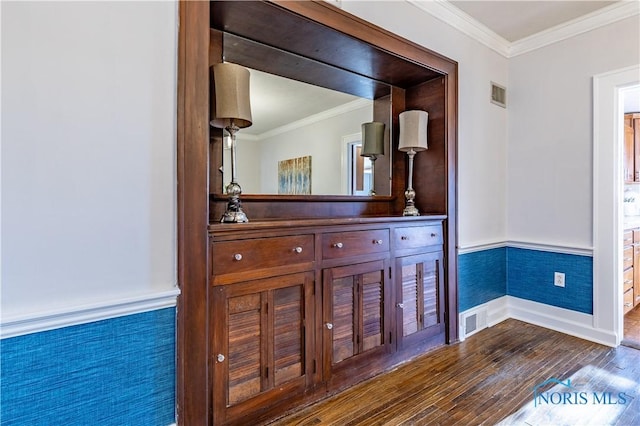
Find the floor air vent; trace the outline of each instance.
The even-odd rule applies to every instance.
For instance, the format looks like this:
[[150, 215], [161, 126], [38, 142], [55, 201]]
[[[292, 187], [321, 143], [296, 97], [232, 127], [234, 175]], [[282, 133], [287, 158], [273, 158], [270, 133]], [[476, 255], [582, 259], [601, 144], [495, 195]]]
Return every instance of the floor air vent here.
[[464, 329], [464, 336], [465, 338], [472, 335], [481, 330], [487, 327], [487, 313], [486, 309], [479, 309], [465, 314], [463, 319]]

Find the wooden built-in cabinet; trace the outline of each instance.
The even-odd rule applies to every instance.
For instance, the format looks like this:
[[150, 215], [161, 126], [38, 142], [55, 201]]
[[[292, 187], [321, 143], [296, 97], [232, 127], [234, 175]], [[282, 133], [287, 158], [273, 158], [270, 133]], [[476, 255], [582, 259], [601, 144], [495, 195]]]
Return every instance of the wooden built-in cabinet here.
[[640, 182], [640, 113], [629, 113], [624, 115], [624, 149], [623, 172], [625, 182]]
[[625, 230], [623, 236], [623, 312], [626, 314], [640, 304], [640, 228]]
[[444, 216], [420, 218], [372, 218], [346, 221], [332, 220], [325, 227], [322, 220], [210, 226], [211, 277], [210, 294], [211, 337], [208, 343], [212, 374], [213, 419], [216, 424], [263, 422], [299, 404], [313, 401], [379, 373], [428, 349], [445, 343], [445, 293], [443, 275], [443, 244]]
[[[178, 283], [181, 291], [177, 309], [177, 425], [259, 424], [419, 356], [437, 346], [458, 341], [457, 266], [457, 62], [352, 15], [324, 1], [181, 1], [178, 44], [177, 129]], [[375, 186], [378, 196], [242, 194], [241, 201], [250, 223], [218, 224], [228, 200], [223, 191], [223, 129], [210, 127], [215, 100], [212, 66], [223, 61], [366, 98], [372, 101], [372, 119], [386, 124], [388, 145], [376, 164]], [[398, 151], [400, 112], [414, 109], [427, 111], [429, 149], [416, 156], [413, 165], [415, 204], [423, 216], [403, 218], [408, 171], [407, 155]], [[325, 172], [334, 173], [339, 161]]]

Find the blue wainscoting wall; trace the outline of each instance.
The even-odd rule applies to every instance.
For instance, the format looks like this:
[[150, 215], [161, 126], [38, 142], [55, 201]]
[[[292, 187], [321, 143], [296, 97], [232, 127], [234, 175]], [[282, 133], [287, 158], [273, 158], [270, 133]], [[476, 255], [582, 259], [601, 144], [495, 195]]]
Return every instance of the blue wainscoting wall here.
[[175, 307], [158, 310], [0, 340], [0, 425], [66, 425], [107, 425], [166, 426], [175, 423]]
[[[507, 294], [516, 297], [584, 313], [593, 314], [593, 257], [577, 255], [508, 247], [507, 252]], [[565, 273], [565, 287], [557, 287], [553, 285], [555, 271]]]
[[468, 253], [458, 257], [458, 274], [459, 310], [462, 312], [471, 308], [507, 294], [507, 251], [505, 247], [491, 249]]
[[[461, 312], [502, 296], [507, 295], [589, 314], [593, 314], [593, 290], [592, 257], [588, 256], [509, 247], [502, 247], [463, 254], [458, 257], [459, 271], [459, 308]], [[553, 286], [554, 272], [565, 272], [565, 288]]]

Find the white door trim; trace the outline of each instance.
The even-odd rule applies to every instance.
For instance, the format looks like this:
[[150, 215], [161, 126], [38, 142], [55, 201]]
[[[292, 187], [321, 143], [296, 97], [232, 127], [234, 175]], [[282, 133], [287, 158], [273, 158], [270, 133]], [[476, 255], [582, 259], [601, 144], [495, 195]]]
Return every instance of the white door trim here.
[[640, 64], [629, 67], [597, 75], [593, 78], [593, 168], [593, 247], [593, 327], [600, 330], [615, 333], [617, 346], [623, 338], [622, 253], [622, 240], [623, 214], [620, 201], [623, 189], [622, 170], [623, 143], [624, 131], [621, 116], [623, 112], [621, 89], [640, 83]]

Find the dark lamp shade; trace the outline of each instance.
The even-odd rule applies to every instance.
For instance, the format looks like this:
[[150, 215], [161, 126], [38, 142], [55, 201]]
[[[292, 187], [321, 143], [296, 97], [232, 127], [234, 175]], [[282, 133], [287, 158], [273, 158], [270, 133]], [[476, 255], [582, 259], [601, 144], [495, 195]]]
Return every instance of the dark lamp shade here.
[[417, 110], [411, 110], [400, 113], [399, 118], [400, 123], [399, 144], [398, 149], [403, 152], [412, 151], [418, 152], [428, 149], [427, 136], [428, 112]]
[[361, 153], [361, 156], [369, 157], [375, 155], [384, 155], [384, 138], [385, 124], [380, 122], [362, 123], [362, 137], [363, 145]]
[[250, 75], [249, 70], [241, 66], [230, 63], [217, 63], [213, 67], [215, 90], [215, 107], [214, 116], [211, 121], [211, 125], [218, 128], [224, 128], [230, 126], [232, 123], [239, 128], [251, 127], [252, 121], [250, 102]]

